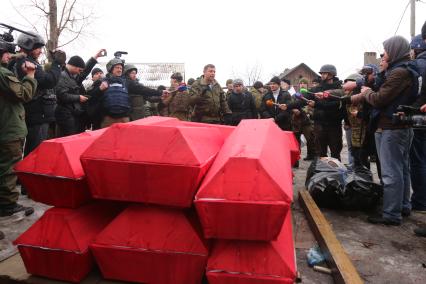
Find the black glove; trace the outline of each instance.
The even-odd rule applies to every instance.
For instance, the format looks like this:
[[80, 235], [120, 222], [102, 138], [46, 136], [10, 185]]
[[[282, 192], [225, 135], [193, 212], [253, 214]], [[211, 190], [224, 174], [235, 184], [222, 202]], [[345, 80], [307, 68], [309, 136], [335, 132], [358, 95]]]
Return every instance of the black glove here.
[[65, 52], [60, 50], [56, 50], [52, 55], [54, 61], [60, 65], [62, 66], [65, 65], [66, 58], [66, 54]]

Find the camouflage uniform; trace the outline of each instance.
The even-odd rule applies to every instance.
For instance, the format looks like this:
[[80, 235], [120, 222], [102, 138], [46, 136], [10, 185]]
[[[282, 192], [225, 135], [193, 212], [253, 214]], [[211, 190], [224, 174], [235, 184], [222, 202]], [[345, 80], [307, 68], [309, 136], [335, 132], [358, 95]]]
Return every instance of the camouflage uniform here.
[[22, 158], [22, 151], [24, 139], [28, 132], [25, 122], [25, 112], [23, 103], [31, 100], [35, 93], [37, 85], [37, 81], [28, 77], [24, 77], [21, 83], [12, 72], [0, 66], [0, 203], [1, 209], [5, 209], [16, 204], [19, 194], [16, 188], [16, 183], [17, 177], [13, 170], [14, 165]]
[[190, 97], [188, 89], [184, 91], [174, 91], [169, 97], [164, 100], [164, 104], [169, 107], [168, 108], [168, 116], [170, 117], [174, 117], [184, 121], [188, 121], [190, 117], [189, 116], [189, 111], [190, 107], [189, 105], [190, 101]]
[[260, 91], [253, 87], [249, 89], [254, 98], [257, 112], [260, 113], [260, 108], [264, 94], [260, 92]]
[[194, 107], [192, 117], [192, 121], [208, 123], [219, 124], [223, 124], [227, 118], [229, 118], [231, 112], [228, 105], [226, 101], [224, 92], [221, 87], [217, 81], [215, 81], [210, 85], [206, 82], [204, 78], [200, 78], [195, 81], [190, 90], [190, 104]]

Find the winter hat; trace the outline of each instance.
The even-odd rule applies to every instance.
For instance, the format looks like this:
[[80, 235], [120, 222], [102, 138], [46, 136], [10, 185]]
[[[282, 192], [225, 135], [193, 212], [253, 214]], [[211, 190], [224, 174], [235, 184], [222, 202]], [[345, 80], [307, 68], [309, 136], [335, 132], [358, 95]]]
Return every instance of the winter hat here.
[[240, 79], [235, 79], [233, 82], [234, 87], [236, 85], [242, 85], [243, 87], [244, 84], [242, 80]]
[[308, 84], [309, 83], [308, 79], [307, 79], [303, 77], [303, 79], [302, 77], [299, 81], [299, 84], [304, 83], [304, 84]]
[[76, 55], [77, 56], [72, 56], [69, 60], [67, 64], [77, 67], [81, 68], [85, 68], [85, 63], [81, 57]]
[[91, 76], [93, 77], [96, 73], [103, 73], [103, 71], [99, 68], [93, 68], [91, 72]]
[[281, 81], [284, 82], [290, 86], [291, 85], [291, 81], [285, 78], [281, 78]]
[[274, 83], [278, 85], [280, 85], [281, 80], [280, 79], [278, 76], [274, 76], [270, 81], [269, 83]]
[[232, 79], [228, 79], [226, 82], [226, 85], [231, 84], [233, 84], [233, 80]]
[[260, 81], [256, 81], [253, 85], [253, 86], [255, 89], [259, 89], [263, 87], [264, 87], [262, 82]]

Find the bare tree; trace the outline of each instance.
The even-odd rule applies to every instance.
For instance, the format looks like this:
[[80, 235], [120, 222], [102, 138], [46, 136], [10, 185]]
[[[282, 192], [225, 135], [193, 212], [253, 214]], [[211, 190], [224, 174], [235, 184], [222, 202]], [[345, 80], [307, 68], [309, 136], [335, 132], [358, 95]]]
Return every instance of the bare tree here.
[[233, 68], [231, 74], [233, 78], [233, 79], [240, 78], [244, 81], [247, 86], [251, 86], [257, 81], [261, 80], [262, 76], [262, 66], [258, 63], [257, 63], [252, 66], [247, 65], [245, 71], [243, 72], [236, 72]]
[[[83, 6], [80, 0], [27, 0], [28, 4], [24, 5], [23, 9], [15, 6], [11, 3], [17, 13], [37, 32], [46, 36], [47, 40], [46, 50], [54, 50], [67, 45], [76, 40], [87, 32], [91, 21], [95, 19], [93, 10]], [[40, 26], [36, 26], [37, 24], [42, 26], [43, 32], [40, 31]], [[34, 17], [37, 21], [31, 21]], [[49, 52], [45, 53], [50, 56]]]

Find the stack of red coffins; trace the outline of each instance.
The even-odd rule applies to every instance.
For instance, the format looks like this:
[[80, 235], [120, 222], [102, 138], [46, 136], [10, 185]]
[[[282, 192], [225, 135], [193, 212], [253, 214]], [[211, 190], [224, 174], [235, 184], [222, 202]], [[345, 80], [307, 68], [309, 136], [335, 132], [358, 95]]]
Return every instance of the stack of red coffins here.
[[[207, 268], [207, 277], [210, 284], [233, 283], [245, 284], [270, 283], [292, 283], [295, 278], [294, 250], [291, 224], [292, 180], [291, 165], [298, 159], [299, 149], [292, 133], [282, 132], [272, 120], [249, 120], [241, 122], [238, 128], [180, 121], [172, 118], [152, 117], [124, 124], [116, 124], [104, 130], [44, 142], [35, 152], [27, 157], [17, 168], [31, 195], [46, 204], [77, 209], [52, 208], [16, 241], [28, 272], [36, 275], [74, 282], [81, 281], [93, 266], [93, 256], [105, 278], [132, 282], [153, 283], [199, 284]], [[75, 188], [83, 184], [86, 198], [76, 198]], [[211, 248], [206, 239], [216, 239]], [[89, 204], [80, 206], [92, 198]]]
[[208, 246], [202, 235], [202, 231], [195, 213], [191, 208], [194, 196], [203, 178], [222, 146], [226, 132], [219, 131], [217, 127], [207, 127], [200, 124], [185, 124], [175, 120], [170, 120], [158, 125], [145, 125], [142, 120], [131, 123], [113, 125], [83, 153], [81, 159], [85, 170], [88, 174], [88, 180], [93, 197], [104, 199], [126, 201], [145, 204], [132, 205], [122, 212], [96, 239], [91, 247], [103, 276], [108, 279], [147, 283], [174, 283], [199, 284], [204, 274], [209, 251]]
[[291, 141], [281, 131], [272, 120], [243, 120], [226, 141], [200, 187], [195, 199], [195, 204], [203, 229], [205, 238], [218, 238], [210, 255], [207, 267], [207, 276], [210, 284], [235, 283], [293, 283], [295, 278], [295, 259], [292, 232], [290, 205], [293, 197], [290, 146]]

